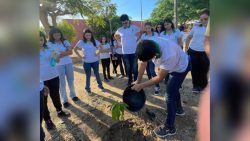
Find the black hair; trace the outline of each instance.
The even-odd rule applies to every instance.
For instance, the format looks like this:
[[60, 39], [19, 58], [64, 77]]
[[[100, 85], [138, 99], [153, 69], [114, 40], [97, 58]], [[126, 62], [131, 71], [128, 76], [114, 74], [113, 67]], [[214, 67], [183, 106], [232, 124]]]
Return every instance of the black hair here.
[[115, 42], [114, 37], [115, 34], [113, 32], [110, 39], [112, 40], [110, 40], [111, 42], [111, 46], [114, 46], [114, 40]]
[[93, 35], [92, 31], [89, 29], [87, 29], [83, 31], [83, 40], [86, 44], [87, 40], [85, 37], [85, 34], [88, 33], [92, 34], [91, 35], [91, 41], [96, 48], [96, 42]]
[[49, 41], [53, 43], [55, 42], [55, 40], [53, 36], [53, 34], [58, 33], [62, 34], [61, 35], [61, 39], [60, 39], [63, 44], [65, 40], [66, 40], [63, 35], [63, 34], [60, 30], [60, 29], [53, 27], [52, 27], [49, 33]]
[[146, 22], [144, 25], [144, 27], [148, 25], [151, 26], [151, 31], [154, 32], [154, 28], [153, 30], [151, 22]]
[[136, 53], [139, 60], [145, 62], [151, 60], [155, 55], [156, 57], [157, 51], [157, 46], [155, 42], [151, 40], [143, 40], [141, 41], [137, 44], [137, 46]]
[[180, 32], [181, 31], [184, 31], [185, 28], [183, 24], [179, 27]]
[[40, 32], [40, 38], [41, 36], [44, 40], [44, 42], [43, 47], [47, 47], [47, 41], [45, 35], [41, 30]]
[[129, 20], [129, 18], [127, 14], [122, 14], [120, 17], [120, 21], [124, 21]]
[[209, 16], [210, 13], [209, 10], [205, 9], [206, 10], [202, 10], [200, 13], [200, 15], [201, 15], [205, 14]]
[[[164, 30], [164, 26], [162, 22], [160, 22], [156, 25], [155, 30], [155, 32], [160, 33]], [[158, 25], [161, 25], [161, 27], [160, 31], [157, 30]]]
[[101, 36], [100, 42], [102, 45], [102, 38], [105, 37], [106, 39], [105, 43], [108, 43], [108, 38], [105, 36]]
[[[173, 31], [174, 32], [175, 32], [175, 28], [174, 24], [171, 19], [167, 18], [164, 20], [164, 23], [171, 23], [171, 27]], [[165, 31], [165, 26], [164, 29]]]

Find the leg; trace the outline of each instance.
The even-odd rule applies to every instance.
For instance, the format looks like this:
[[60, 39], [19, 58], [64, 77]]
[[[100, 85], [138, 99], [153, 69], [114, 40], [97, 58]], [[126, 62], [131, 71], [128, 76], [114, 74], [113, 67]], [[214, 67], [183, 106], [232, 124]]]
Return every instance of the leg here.
[[62, 106], [60, 101], [59, 86], [59, 77], [56, 77], [56, 78], [49, 80], [49, 86], [50, 96], [52, 100], [52, 102], [55, 107], [57, 111], [57, 112], [62, 110]]
[[108, 79], [112, 78], [111, 77], [110, 72], [110, 59], [111, 58], [107, 59], [107, 69]]
[[90, 87], [90, 83], [91, 71], [91, 63], [85, 63], [85, 61], [83, 65], [86, 76], [85, 89], [87, 91], [91, 91]]
[[102, 82], [100, 78], [99, 71], [99, 61], [95, 62], [90, 64], [93, 66], [91, 66], [94, 72], [98, 85], [99, 88], [103, 88]]
[[[155, 66], [153, 62], [152, 61], [151, 59], [148, 64], [149, 64], [149, 69], [151, 76], [152, 77], [153, 77], [157, 76], [155, 70]], [[154, 85], [156, 86], [154, 87], [157, 87], [158, 90], [160, 87], [159, 83]]]
[[134, 75], [134, 81], [137, 80], [138, 72], [138, 65], [137, 60], [138, 60], [136, 56], [136, 54], [132, 54], [130, 55], [131, 57], [131, 63], [132, 71]]
[[117, 57], [118, 61], [117, 59], [120, 69], [120, 72], [122, 76], [125, 76], [123, 65], [122, 59], [122, 55], [118, 54], [117, 53]]
[[42, 91], [44, 90], [40, 91], [40, 141], [44, 141], [45, 135], [44, 131], [42, 127], [42, 121], [44, 114], [44, 93], [43, 95], [44, 91]]
[[124, 56], [123, 54], [124, 61], [125, 67], [126, 65], [126, 70], [128, 77], [128, 83], [131, 83], [132, 81], [132, 71], [131, 64], [129, 63], [131, 63], [129, 58], [129, 54], [125, 54]]
[[201, 63], [201, 67], [200, 69], [201, 73], [200, 77], [201, 76], [200, 80], [201, 79], [200, 83], [201, 83], [200, 87], [202, 91], [207, 85], [208, 83], [208, 78], [209, 66], [210, 64], [208, 56], [207, 57], [206, 53], [202, 53], [202, 55], [200, 59]]
[[199, 78], [200, 80], [199, 75], [199, 70], [200, 68], [199, 63], [199, 59], [198, 54], [194, 51], [190, 49], [189, 50], [189, 55], [190, 53], [192, 67], [191, 72], [192, 78], [193, 88], [198, 88], [199, 86]]
[[107, 80], [106, 72], [105, 71], [106, 67], [105, 64], [105, 60], [103, 59], [101, 59], [102, 66], [103, 72], [104, 80]]
[[50, 113], [48, 109], [47, 102], [48, 96], [44, 96], [43, 101], [43, 119], [46, 121], [52, 119], [50, 117]]
[[58, 67], [57, 65], [58, 74], [59, 72], [60, 86], [60, 95], [62, 99], [63, 104], [64, 103], [69, 101], [68, 100], [66, 90], [66, 83], [65, 79], [66, 73], [66, 66], [64, 65], [59, 65]]
[[69, 86], [70, 92], [70, 97], [72, 98], [76, 97], [75, 89], [74, 84], [74, 75], [73, 64], [71, 63], [69, 64], [67, 64], [66, 67], [66, 73], [67, 81]]
[[125, 70], [124, 68], [126, 76], [128, 77], [128, 75], [129, 75], [127, 71], [128, 71], [128, 68], [126, 67], [128, 67], [126, 63], [126, 61], [124, 55], [122, 55], [122, 60]]

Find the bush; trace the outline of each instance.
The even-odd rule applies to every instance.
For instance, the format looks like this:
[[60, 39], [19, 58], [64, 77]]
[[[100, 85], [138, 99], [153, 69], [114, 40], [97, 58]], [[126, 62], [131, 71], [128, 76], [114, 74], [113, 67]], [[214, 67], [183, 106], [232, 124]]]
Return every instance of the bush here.
[[66, 39], [70, 41], [70, 42], [74, 42], [76, 39], [76, 31], [74, 27], [70, 24], [69, 25], [68, 21], [64, 20], [60, 22], [59, 22], [57, 27], [61, 30], [65, 38]]

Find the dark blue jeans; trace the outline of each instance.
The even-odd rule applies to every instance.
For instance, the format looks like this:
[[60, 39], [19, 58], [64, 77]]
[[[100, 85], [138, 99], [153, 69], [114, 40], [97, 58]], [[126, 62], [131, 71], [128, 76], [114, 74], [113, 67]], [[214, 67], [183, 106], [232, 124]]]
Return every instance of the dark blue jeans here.
[[137, 80], [138, 72], [138, 66], [136, 54], [124, 54], [123, 57], [126, 69], [127, 74], [128, 76], [128, 80], [129, 82], [133, 82], [132, 75], [133, 73], [134, 77], [134, 81]]
[[99, 71], [99, 61], [95, 61], [97, 62], [89, 63], [84, 62], [83, 66], [85, 71], [86, 77], [86, 83], [85, 90], [89, 91], [91, 90], [90, 87], [90, 82], [91, 72], [91, 68], [93, 69], [98, 85], [99, 88], [103, 88], [102, 82], [100, 78]]
[[189, 64], [185, 72], [180, 73], [174, 72], [170, 73], [169, 81], [166, 89], [167, 93], [167, 98], [168, 100], [166, 101], [167, 105], [167, 109], [168, 113], [165, 123], [165, 127], [166, 126], [169, 128], [174, 128], [175, 119], [176, 113], [176, 111], [182, 109], [180, 93], [179, 90], [187, 74], [191, 69], [191, 64], [189, 60]]
[[[151, 59], [150, 61], [148, 61], [146, 69], [148, 77], [148, 79], [150, 79], [156, 76], [155, 67], [155, 65], [152, 61]], [[159, 88], [160, 87], [159, 83], [157, 84], [154, 85]]]

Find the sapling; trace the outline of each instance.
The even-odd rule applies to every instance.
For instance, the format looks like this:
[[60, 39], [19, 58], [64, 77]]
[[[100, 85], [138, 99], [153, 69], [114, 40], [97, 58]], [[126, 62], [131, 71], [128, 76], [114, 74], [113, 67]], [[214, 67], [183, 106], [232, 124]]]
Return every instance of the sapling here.
[[[127, 107], [129, 106], [125, 103], [116, 101], [114, 102], [113, 102], [111, 107], [112, 117], [113, 120], [123, 121], [124, 119], [124, 112], [126, 107]], [[121, 141], [122, 141], [122, 133], [123, 123], [121, 123], [121, 129], [120, 127], [121, 133]]]

